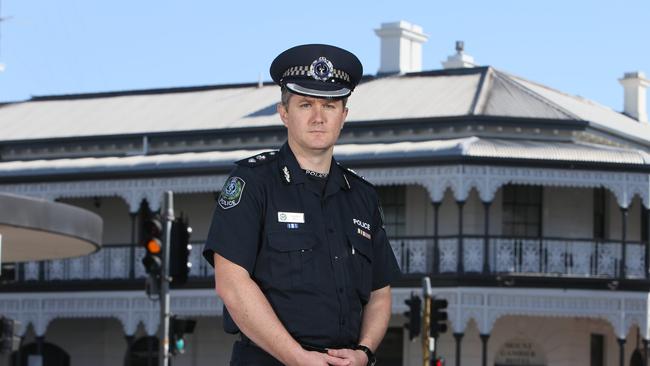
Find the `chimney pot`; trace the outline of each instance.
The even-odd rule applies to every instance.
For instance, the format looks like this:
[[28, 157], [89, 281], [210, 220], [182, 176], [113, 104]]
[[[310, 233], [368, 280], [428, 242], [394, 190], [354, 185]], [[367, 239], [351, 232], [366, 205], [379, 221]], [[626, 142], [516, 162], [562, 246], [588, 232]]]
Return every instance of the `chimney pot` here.
[[460, 41], [456, 41], [456, 45], [455, 48], [457, 53], [448, 57], [447, 60], [442, 62], [444, 69], [463, 68], [468, 68], [475, 67], [476, 65], [473, 57], [469, 55], [464, 53], [464, 41], [458, 40]]
[[624, 113], [640, 122], [648, 122], [646, 89], [650, 85], [650, 81], [646, 78], [644, 73], [640, 71], [636, 71], [632, 72], [625, 72], [624, 77], [618, 80], [624, 89]]

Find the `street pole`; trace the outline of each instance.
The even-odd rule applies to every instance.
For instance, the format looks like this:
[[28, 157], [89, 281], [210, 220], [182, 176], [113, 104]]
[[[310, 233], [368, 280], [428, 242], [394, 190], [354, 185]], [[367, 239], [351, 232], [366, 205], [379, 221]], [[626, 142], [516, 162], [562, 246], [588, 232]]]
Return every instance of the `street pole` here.
[[430, 320], [432, 291], [429, 277], [424, 277], [422, 280], [423, 300], [424, 300], [423, 306], [422, 325], [421, 338], [422, 336], [423, 365], [428, 366], [432, 363], [435, 347], [434, 339], [430, 337], [430, 326], [431, 328]]
[[168, 275], [169, 271], [170, 253], [171, 229], [174, 218], [173, 195], [172, 191], [166, 191], [164, 194], [164, 203], [161, 214], [164, 228], [164, 240], [162, 254], [162, 265], [160, 279], [160, 309], [159, 362], [159, 366], [169, 366], [170, 355], [169, 354], [169, 331], [170, 309], [170, 300], [169, 287], [170, 279]]

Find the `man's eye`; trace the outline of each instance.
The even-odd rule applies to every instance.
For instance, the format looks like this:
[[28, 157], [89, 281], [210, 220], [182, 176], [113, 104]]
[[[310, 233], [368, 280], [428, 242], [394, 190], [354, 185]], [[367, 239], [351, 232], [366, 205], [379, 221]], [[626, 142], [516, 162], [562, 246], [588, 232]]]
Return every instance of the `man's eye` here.
[[335, 105], [331, 104], [325, 104], [325, 108], [328, 109], [334, 109], [335, 107]]
[[309, 103], [303, 103], [298, 106], [301, 108], [307, 108], [311, 106]]

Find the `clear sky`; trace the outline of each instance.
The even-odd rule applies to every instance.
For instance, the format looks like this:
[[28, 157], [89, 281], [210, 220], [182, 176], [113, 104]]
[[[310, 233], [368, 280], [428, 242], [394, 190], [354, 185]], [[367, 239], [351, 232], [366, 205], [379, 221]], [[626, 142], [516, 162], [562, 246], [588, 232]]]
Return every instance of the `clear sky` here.
[[301, 43], [331, 43], [353, 51], [363, 62], [366, 74], [375, 74], [379, 66], [379, 40], [373, 31], [383, 22], [405, 20], [422, 26], [429, 39], [423, 49], [424, 70], [441, 68], [440, 62], [453, 53], [455, 40], [464, 40], [466, 52], [482, 65], [488, 65], [621, 110], [623, 91], [617, 80], [624, 72], [640, 70], [650, 74], [650, 0], [546, 0], [382, 1], [328, 0], [322, 1], [108, 0], [1, 0], [2, 16], [11, 18], [1, 23], [0, 62], [6, 67], [0, 74], [0, 101], [26, 100], [31, 96], [252, 82], [269, 79], [268, 67], [275, 56], [285, 49]]

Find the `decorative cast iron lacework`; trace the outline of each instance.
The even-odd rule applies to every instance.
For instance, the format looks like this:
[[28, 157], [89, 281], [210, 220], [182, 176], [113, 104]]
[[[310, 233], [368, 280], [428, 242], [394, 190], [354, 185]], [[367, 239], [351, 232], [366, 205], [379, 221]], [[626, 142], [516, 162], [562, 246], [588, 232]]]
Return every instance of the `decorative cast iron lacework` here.
[[[539, 276], [556, 276], [614, 278], [619, 276], [622, 259], [622, 246], [621, 242], [552, 238], [530, 238], [490, 237], [488, 251], [486, 255], [483, 237], [465, 236], [463, 240], [464, 251], [462, 256], [464, 273], [479, 273], [483, 271], [484, 257], [488, 255], [488, 271], [493, 274], [506, 273]], [[22, 264], [22, 279], [26, 281], [49, 280], [94, 280], [129, 279], [132, 267], [135, 278], [146, 278], [141, 261], [145, 251], [139, 247], [133, 248], [134, 256], [131, 260], [131, 246], [104, 246], [99, 252], [79, 258], [38, 262], [29, 262]], [[403, 272], [409, 274], [453, 274], [458, 272], [458, 259], [459, 237], [440, 237], [437, 241], [432, 237], [395, 237], [390, 239], [392, 249]], [[627, 242], [626, 247], [626, 266], [625, 275], [629, 280], [646, 278], [645, 248], [643, 243]], [[202, 258], [203, 243], [195, 242], [189, 258], [192, 264], [190, 277], [213, 277], [212, 267]]]

